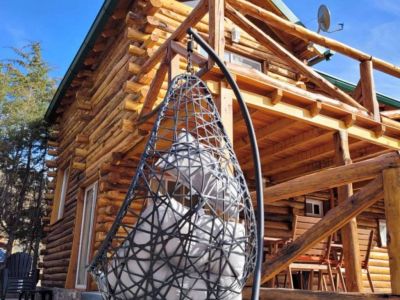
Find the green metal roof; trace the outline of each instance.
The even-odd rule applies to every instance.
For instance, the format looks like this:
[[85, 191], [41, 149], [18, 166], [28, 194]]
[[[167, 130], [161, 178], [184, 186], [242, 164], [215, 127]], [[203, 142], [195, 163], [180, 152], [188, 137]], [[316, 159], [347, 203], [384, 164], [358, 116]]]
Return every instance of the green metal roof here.
[[[333, 84], [341, 89], [346, 92], [353, 92], [356, 87], [356, 85], [347, 81], [338, 78], [320, 71], [316, 71]], [[377, 98], [378, 102], [387, 105], [392, 106], [398, 108], [400, 108], [400, 100], [390, 97], [380, 93], [377, 93]]]

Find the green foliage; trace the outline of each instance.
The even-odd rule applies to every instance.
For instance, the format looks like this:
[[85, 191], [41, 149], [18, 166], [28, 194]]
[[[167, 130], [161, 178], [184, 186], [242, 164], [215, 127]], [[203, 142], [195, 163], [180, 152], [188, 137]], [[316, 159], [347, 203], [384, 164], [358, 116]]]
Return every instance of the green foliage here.
[[56, 81], [49, 76], [50, 67], [42, 58], [40, 43], [29, 44], [21, 49], [13, 48], [16, 57], [9, 59], [0, 60], [0, 235], [6, 235], [11, 242], [17, 240], [28, 247], [32, 247], [35, 238], [40, 238], [42, 225], [41, 218], [43, 214], [43, 192], [45, 187], [44, 176], [44, 162], [46, 154], [46, 143], [47, 129], [42, 118], [55, 91]]

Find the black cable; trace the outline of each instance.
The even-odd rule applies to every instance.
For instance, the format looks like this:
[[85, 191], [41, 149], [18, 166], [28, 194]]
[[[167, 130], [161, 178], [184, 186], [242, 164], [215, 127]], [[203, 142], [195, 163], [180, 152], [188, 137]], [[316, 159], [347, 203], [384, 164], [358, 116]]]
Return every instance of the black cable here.
[[200, 35], [191, 28], [188, 28], [187, 33], [193, 37], [196, 42], [200, 45], [215, 62], [224, 74], [235, 95], [240, 107], [241, 113], [245, 121], [249, 136], [251, 145], [254, 165], [255, 170], [257, 201], [257, 247], [256, 264], [254, 274], [252, 290], [252, 300], [258, 300], [261, 281], [261, 272], [263, 253], [264, 223], [264, 210], [262, 184], [261, 164], [255, 132], [249, 112], [240, 92], [239, 87], [228, 70], [225, 65], [215, 52], [200, 36]]

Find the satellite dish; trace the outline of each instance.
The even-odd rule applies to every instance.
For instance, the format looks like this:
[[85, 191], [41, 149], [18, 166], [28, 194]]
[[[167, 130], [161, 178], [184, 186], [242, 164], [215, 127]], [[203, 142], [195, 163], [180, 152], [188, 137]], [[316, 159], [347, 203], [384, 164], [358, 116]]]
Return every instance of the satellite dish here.
[[331, 33], [343, 30], [344, 26], [344, 23], [339, 23], [336, 29], [329, 31], [331, 23], [331, 15], [330, 11], [326, 5], [323, 4], [319, 6], [317, 18], [318, 18], [318, 28], [317, 33], [320, 33], [320, 31]]
[[331, 15], [329, 10], [327, 6], [323, 4], [319, 6], [318, 13], [318, 32], [317, 30], [318, 34], [321, 30], [325, 32], [329, 32], [330, 25], [331, 21]]

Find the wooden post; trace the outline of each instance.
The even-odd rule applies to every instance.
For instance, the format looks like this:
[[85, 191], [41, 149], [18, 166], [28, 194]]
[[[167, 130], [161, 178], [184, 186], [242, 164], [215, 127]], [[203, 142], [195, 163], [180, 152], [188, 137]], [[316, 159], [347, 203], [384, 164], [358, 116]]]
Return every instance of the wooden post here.
[[380, 122], [380, 118], [379, 107], [375, 90], [375, 86], [373, 74], [373, 65], [371, 60], [367, 60], [360, 63], [360, 73], [361, 91], [363, 103], [369, 112], [371, 112], [375, 121]]
[[[346, 268], [346, 280], [347, 290], [350, 292], [360, 292], [363, 290], [362, 275], [358, 237], [357, 222], [355, 217], [350, 222], [341, 229], [343, 248], [345, 268]], [[334, 134], [335, 150], [336, 150], [335, 157], [336, 165], [348, 165], [352, 163], [349, 150], [348, 141], [348, 134], [344, 131], [340, 131]], [[352, 184], [347, 184], [337, 188], [338, 196], [338, 202], [341, 203], [346, 202], [353, 194], [353, 189]]]
[[170, 83], [173, 78], [179, 74], [180, 74], [180, 65], [179, 67], [180, 61], [180, 56], [173, 53], [172, 49], [173, 48], [169, 47], [167, 52], [168, 70], [168, 83]]
[[392, 293], [400, 295], [400, 168], [391, 168], [383, 170], [383, 177], [385, 210], [387, 226], [387, 242], [389, 258], [390, 272]]
[[[209, 43], [219, 57], [222, 58], [224, 57], [225, 40], [224, 33], [224, 0], [209, 0]], [[209, 58], [208, 67], [210, 68], [213, 66], [214, 62]]]
[[215, 99], [217, 108], [220, 114], [222, 122], [230, 140], [233, 145], [233, 98], [232, 91], [228, 87], [226, 81], [221, 81], [219, 87], [219, 95]]

